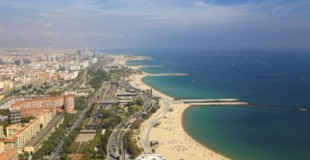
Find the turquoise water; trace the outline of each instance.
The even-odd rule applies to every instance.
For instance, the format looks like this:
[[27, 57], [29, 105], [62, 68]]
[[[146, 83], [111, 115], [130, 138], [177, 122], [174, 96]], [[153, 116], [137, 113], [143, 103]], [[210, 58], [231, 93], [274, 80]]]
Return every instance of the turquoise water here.
[[309, 95], [310, 87], [310, 54], [296, 53], [249, 52], [158, 52], [149, 54], [155, 59], [154, 61], [134, 62], [130, 62], [130, 64], [162, 65], [162, 68], [144, 68], [143, 71], [154, 73], [181, 72], [191, 74], [187, 77], [148, 77], [144, 79], [145, 83], [173, 97], [186, 98], [238, 98], [249, 103], [254, 107], [250, 108], [228, 106], [222, 107], [192, 107], [185, 111], [183, 117], [183, 125], [188, 134], [205, 146], [230, 158], [235, 159], [310, 159], [310, 116], [309, 112], [302, 112], [297, 109], [303, 107], [310, 109], [310, 99]]

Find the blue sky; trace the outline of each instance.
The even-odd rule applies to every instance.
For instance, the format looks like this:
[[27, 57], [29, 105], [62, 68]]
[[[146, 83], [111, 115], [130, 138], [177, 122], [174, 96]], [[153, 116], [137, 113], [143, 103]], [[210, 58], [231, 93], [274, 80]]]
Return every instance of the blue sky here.
[[284, 50], [310, 50], [310, 0], [304, 0], [182, 0], [55, 0], [51, 1], [41, 0], [0, 0], [0, 46], [35, 47], [80, 47], [86, 45], [95, 47], [110, 48], [185, 47], [191, 47], [207, 49]]

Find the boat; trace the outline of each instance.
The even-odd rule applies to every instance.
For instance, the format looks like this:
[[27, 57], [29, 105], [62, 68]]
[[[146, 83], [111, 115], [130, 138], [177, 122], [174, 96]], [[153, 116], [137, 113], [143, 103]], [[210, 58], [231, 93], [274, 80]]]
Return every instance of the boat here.
[[307, 108], [300, 107], [299, 110], [300, 111], [304, 112], [308, 111]]

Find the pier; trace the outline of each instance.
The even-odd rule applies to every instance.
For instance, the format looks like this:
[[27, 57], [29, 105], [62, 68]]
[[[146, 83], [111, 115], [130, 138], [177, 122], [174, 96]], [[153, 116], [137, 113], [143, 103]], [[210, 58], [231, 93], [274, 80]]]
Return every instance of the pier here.
[[212, 102], [239, 102], [239, 100], [237, 99], [183, 99], [181, 100], [185, 103], [197, 103]]
[[145, 68], [162, 68], [164, 66], [154, 65], [144, 65], [143, 67], [143, 65], [140, 67]]
[[192, 106], [248, 106], [250, 105], [246, 102], [242, 102], [237, 99], [181, 99], [182, 102], [186, 104], [188, 104]]
[[132, 66], [130, 67], [136, 69], [147, 68], [160, 68], [164, 66], [154, 65], [139, 65], [137, 66]]
[[188, 74], [184, 73], [157, 73], [159, 74], [146, 73], [145, 76], [190, 76]]
[[194, 106], [246, 106], [250, 105], [246, 102], [207, 102], [205, 103], [189, 103], [189, 105]]

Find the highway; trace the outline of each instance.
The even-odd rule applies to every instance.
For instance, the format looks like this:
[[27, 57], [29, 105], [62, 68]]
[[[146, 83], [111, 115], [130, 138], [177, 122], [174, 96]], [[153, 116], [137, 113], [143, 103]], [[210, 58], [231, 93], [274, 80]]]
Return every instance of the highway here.
[[149, 97], [148, 93], [142, 93], [141, 91], [141, 96], [143, 97], [144, 101], [143, 109], [139, 112], [135, 113], [132, 115], [128, 117], [127, 121], [119, 124], [117, 126], [113, 131], [110, 136], [108, 141], [107, 148], [107, 152], [108, 156], [107, 159], [110, 160], [116, 160], [120, 159], [121, 160], [125, 160], [126, 158], [126, 153], [123, 142], [125, 134], [129, 131], [132, 124], [135, 121], [140, 117], [141, 117], [144, 112], [149, 111], [152, 109], [155, 103], [154, 100]]
[[118, 140], [118, 133], [122, 127], [123, 129], [123, 124], [121, 123], [117, 125], [117, 126], [112, 132], [109, 138], [107, 145], [107, 160], [118, 160], [119, 158], [119, 150], [117, 148], [118, 142], [117, 138]]

